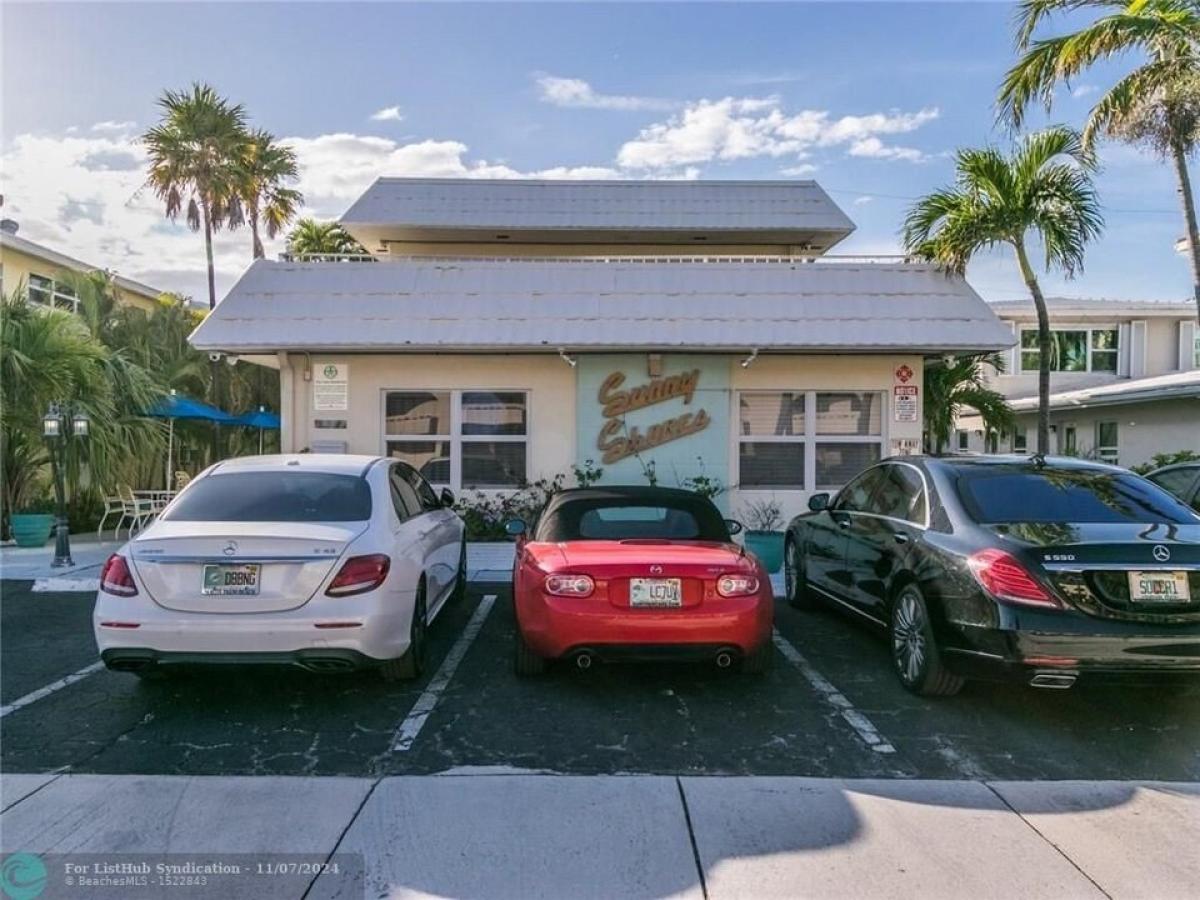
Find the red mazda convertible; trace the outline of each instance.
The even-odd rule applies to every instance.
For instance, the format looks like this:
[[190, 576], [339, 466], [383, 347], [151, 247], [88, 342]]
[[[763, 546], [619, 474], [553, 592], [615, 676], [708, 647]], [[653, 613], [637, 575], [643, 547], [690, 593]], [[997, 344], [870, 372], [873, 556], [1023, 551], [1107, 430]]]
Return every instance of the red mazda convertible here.
[[739, 663], [744, 671], [763, 672], [770, 662], [774, 597], [768, 575], [760, 562], [730, 539], [741, 526], [724, 520], [712, 501], [690, 491], [647, 487], [609, 487], [566, 490], [552, 497], [530, 533], [525, 523], [515, 519], [506, 527], [518, 540], [513, 592], [517, 626], [515, 666], [518, 675], [542, 673], [548, 659], [570, 659], [581, 669], [590, 667], [594, 660], [682, 658], [712, 662], [724, 669]]

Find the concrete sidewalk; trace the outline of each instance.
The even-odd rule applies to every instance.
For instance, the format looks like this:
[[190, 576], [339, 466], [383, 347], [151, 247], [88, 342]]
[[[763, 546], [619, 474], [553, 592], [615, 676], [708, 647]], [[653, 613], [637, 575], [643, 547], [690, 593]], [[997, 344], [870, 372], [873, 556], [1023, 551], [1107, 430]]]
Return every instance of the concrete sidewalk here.
[[[400, 897], [855, 897], [1120, 897], [1189, 898], [1200, 896], [1200, 784], [1106, 782], [881, 781], [770, 777], [570, 776], [483, 773], [377, 779], [67, 775], [4, 775], [3, 851], [45, 854], [139, 854], [154, 862], [159, 854], [292, 854], [360, 861], [362, 869], [316, 877], [307, 896], [317, 898]], [[310, 883], [250, 877], [186, 896], [299, 897]], [[47, 859], [51, 875], [45, 897], [63, 896], [61, 864], [60, 857]]]

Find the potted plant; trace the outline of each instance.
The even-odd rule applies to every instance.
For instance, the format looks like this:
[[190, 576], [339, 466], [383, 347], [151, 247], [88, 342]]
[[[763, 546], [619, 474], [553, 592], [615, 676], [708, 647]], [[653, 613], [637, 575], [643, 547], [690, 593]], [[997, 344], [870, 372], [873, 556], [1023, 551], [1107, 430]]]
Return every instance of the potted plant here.
[[50, 503], [44, 500], [25, 504], [19, 512], [15, 512], [10, 515], [10, 530], [12, 538], [19, 547], [40, 547], [45, 545], [49, 539], [55, 523], [55, 517]]
[[773, 575], [782, 569], [784, 550], [784, 539], [782, 511], [779, 503], [773, 499], [749, 502], [744, 508], [743, 516], [748, 527], [744, 535], [744, 546], [761, 560], [765, 568]]

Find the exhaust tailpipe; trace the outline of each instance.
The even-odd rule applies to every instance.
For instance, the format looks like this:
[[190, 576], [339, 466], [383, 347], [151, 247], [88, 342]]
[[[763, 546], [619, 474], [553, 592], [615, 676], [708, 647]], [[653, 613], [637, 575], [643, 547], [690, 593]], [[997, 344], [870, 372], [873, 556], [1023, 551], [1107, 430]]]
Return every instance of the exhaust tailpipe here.
[[728, 651], [723, 650], [717, 653], [715, 660], [717, 667], [721, 669], [729, 668], [733, 662], [733, 655]]
[[1030, 681], [1030, 685], [1037, 688], [1057, 690], [1063, 690], [1070, 689], [1075, 683], [1077, 679], [1077, 673], [1069, 672], [1037, 672]]
[[593, 658], [591, 654], [586, 652], [580, 652], [575, 658], [575, 664], [579, 670], [586, 670], [590, 669], [593, 663]]

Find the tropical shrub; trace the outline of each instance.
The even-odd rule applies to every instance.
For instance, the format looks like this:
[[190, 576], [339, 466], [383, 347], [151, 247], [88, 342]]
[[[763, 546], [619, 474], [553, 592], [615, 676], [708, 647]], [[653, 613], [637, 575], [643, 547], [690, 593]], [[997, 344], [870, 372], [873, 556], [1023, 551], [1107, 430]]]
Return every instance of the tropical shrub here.
[[1155, 470], [1166, 466], [1189, 462], [1200, 461], [1200, 454], [1190, 450], [1155, 454], [1150, 462], [1130, 467], [1131, 471], [1141, 475], [1145, 475]]

